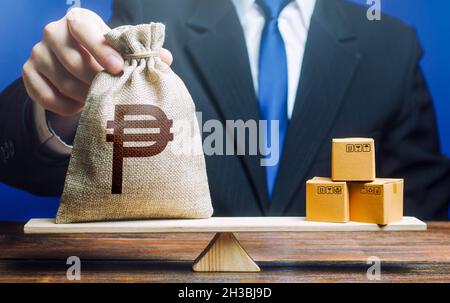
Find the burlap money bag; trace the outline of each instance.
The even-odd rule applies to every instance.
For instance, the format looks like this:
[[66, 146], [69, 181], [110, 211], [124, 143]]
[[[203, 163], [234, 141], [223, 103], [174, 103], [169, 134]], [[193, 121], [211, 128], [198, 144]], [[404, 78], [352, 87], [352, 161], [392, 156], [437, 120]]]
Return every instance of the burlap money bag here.
[[[163, 24], [153, 23], [139, 26], [123, 26], [112, 30], [106, 36], [107, 41], [122, 54], [126, 61], [123, 74], [115, 76], [102, 71], [93, 82], [78, 127], [59, 209], [57, 214], [56, 223], [64, 223], [134, 219], [169, 218], [207, 218], [213, 214], [200, 133], [193, 101], [183, 82], [158, 56], [164, 42], [165, 28]], [[173, 130], [176, 123], [181, 121], [192, 130], [192, 135], [181, 135]], [[177, 146], [187, 146], [192, 148], [178, 154]]]

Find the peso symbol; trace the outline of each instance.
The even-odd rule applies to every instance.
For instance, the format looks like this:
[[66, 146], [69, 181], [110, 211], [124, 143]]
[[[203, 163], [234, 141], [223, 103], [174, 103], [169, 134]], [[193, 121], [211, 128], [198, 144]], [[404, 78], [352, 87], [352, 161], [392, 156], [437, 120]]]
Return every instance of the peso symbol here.
[[[159, 107], [152, 105], [136, 105], [115, 105], [115, 115], [114, 120], [107, 121], [107, 129], [113, 129], [113, 134], [107, 134], [106, 141], [113, 143], [112, 185], [111, 194], [122, 194], [123, 165], [123, 159], [135, 157], [149, 157], [157, 155], [164, 151], [169, 142], [173, 140], [173, 135], [170, 131], [173, 124], [173, 120], [168, 119], [165, 113]], [[125, 129], [159, 129], [159, 133], [125, 133]], [[153, 144], [146, 146], [124, 146], [124, 142], [153, 142]], [[125, 120], [126, 115], [131, 116], [151, 116], [155, 119], [137, 120]]]

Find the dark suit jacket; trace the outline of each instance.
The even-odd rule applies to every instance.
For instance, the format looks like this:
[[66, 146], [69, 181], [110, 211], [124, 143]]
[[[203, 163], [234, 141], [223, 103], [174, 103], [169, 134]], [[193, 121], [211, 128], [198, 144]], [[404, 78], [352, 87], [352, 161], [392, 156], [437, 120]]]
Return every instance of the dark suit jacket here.
[[[257, 156], [211, 156], [206, 158], [211, 192], [216, 216], [272, 216], [305, 214], [305, 181], [313, 176], [330, 176], [331, 137], [370, 136], [376, 140], [377, 176], [405, 178], [406, 194], [405, 213], [427, 219], [445, 219], [450, 198], [450, 163], [440, 152], [433, 106], [424, 78], [419, 66], [422, 50], [412, 29], [391, 17], [383, 16], [381, 21], [367, 21], [365, 8], [339, 0], [318, 0], [312, 19], [295, 107], [288, 131], [278, 180], [274, 191], [273, 200], [269, 200], [265, 183], [265, 169], [261, 167]], [[253, 87], [247, 51], [242, 29], [233, 5], [230, 0], [169, 0], [155, 1], [125, 0], [115, 2], [111, 25], [136, 24], [159, 20], [167, 25], [167, 37], [165, 47], [172, 51], [175, 59], [173, 69], [185, 82], [192, 95], [198, 110], [203, 113], [203, 119], [235, 120], [259, 119], [258, 104]], [[4, 150], [0, 165], [0, 180], [38, 195], [61, 195], [69, 159], [57, 157], [37, 143], [30, 111], [30, 103], [20, 79], [2, 94], [0, 102], [0, 139]]]

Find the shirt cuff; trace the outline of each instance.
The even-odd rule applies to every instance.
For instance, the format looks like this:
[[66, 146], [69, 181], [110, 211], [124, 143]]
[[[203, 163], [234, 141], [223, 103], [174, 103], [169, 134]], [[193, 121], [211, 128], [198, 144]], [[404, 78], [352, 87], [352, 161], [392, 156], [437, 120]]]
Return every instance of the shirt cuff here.
[[33, 115], [37, 133], [40, 144], [48, 148], [52, 151], [60, 155], [70, 155], [72, 151], [72, 146], [66, 143], [56, 134], [52, 128], [50, 123], [47, 119], [45, 110], [42, 106], [35, 102], [31, 102], [33, 107]]

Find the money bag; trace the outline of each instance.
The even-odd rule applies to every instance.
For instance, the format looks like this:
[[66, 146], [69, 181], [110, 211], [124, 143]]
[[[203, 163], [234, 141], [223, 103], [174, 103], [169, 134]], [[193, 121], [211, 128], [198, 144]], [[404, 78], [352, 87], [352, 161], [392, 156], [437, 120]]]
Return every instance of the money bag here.
[[165, 26], [159, 22], [136, 26], [121, 26], [110, 31], [105, 36], [110, 45], [121, 53], [125, 61], [124, 72], [116, 76], [102, 71], [93, 81], [79, 122], [63, 191], [55, 223], [67, 223], [162, 218], [209, 218], [213, 211], [210, 195], [200, 132], [193, 100], [183, 82], [160, 58], [160, 53], [165, 37]]

